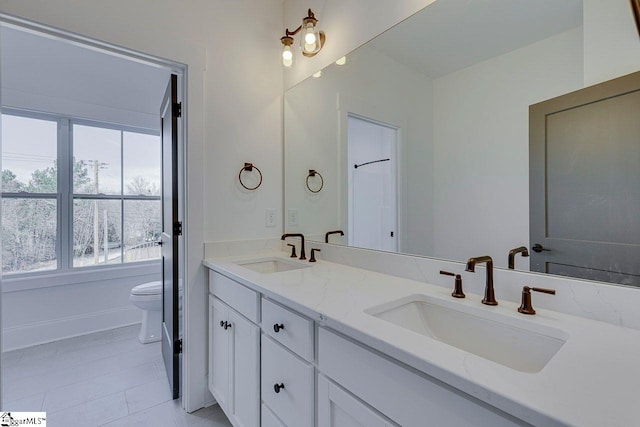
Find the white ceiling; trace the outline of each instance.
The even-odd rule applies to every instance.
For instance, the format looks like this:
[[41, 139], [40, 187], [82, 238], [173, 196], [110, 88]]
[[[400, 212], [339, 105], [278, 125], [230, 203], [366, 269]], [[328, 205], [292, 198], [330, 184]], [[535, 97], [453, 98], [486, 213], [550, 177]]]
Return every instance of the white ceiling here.
[[438, 0], [410, 18], [371, 41], [368, 45], [397, 61], [421, 72], [431, 77], [436, 78], [485, 60], [582, 25], [582, 0]]
[[0, 68], [3, 89], [8, 89], [16, 93], [35, 94], [42, 98], [57, 98], [85, 105], [92, 105], [130, 112], [159, 115], [160, 106], [169, 77], [170, 72], [166, 69], [126, 59], [77, 45], [64, 40], [35, 34], [2, 25], [1, 31]]

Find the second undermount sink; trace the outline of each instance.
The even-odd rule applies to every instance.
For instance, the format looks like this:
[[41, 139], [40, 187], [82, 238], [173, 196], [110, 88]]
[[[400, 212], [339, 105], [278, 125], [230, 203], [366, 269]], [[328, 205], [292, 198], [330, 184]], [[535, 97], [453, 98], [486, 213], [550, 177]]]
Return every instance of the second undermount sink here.
[[413, 295], [396, 301], [365, 310], [366, 313], [422, 335], [508, 367], [522, 372], [533, 373], [541, 371], [560, 349], [569, 337], [564, 331], [533, 323], [525, 319], [519, 319], [492, 312], [488, 309], [464, 306], [458, 303], [435, 299], [425, 295]]
[[285, 260], [275, 257], [268, 257], [265, 258], [246, 260], [234, 262], [238, 265], [256, 272], [264, 274], [267, 273], [273, 273], [301, 269], [311, 267], [299, 262]]

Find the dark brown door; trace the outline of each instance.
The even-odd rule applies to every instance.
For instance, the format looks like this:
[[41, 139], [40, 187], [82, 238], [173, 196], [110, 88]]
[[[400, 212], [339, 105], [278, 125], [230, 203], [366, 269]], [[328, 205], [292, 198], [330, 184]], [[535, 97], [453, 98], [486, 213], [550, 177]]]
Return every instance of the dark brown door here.
[[161, 242], [163, 289], [162, 354], [173, 398], [178, 398], [180, 394], [180, 365], [181, 341], [179, 335], [179, 289], [178, 266], [178, 237], [181, 233], [182, 224], [178, 220], [178, 121], [181, 114], [177, 96], [177, 76], [172, 74], [161, 106], [162, 152], [162, 233]]
[[588, 279], [640, 286], [640, 72], [626, 76], [534, 105], [530, 107], [530, 214], [531, 270]]

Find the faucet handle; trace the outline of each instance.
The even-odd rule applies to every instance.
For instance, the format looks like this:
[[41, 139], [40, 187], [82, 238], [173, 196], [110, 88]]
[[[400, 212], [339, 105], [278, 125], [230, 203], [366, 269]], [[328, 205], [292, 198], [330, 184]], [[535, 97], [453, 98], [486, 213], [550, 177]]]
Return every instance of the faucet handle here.
[[440, 274], [449, 276], [453, 276], [455, 277], [455, 281], [454, 290], [451, 295], [455, 298], [465, 298], [465, 294], [463, 293], [462, 284], [462, 279], [460, 274], [456, 274], [451, 272], [440, 270]]
[[312, 248], [310, 257], [309, 262], [316, 262], [315, 253], [316, 252], [320, 252], [321, 250], [316, 248]]
[[533, 291], [555, 295], [556, 291], [552, 289], [540, 288], [534, 287], [524, 286], [522, 292], [522, 298], [521, 305], [518, 309], [518, 312], [529, 315], [533, 315], [536, 313], [532, 306], [531, 297], [530, 291]]
[[292, 249], [290, 257], [292, 258], [296, 258], [297, 256], [296, 252], [296, 248], [294, 244], [287, 244], [288, 247], [289, 245]]

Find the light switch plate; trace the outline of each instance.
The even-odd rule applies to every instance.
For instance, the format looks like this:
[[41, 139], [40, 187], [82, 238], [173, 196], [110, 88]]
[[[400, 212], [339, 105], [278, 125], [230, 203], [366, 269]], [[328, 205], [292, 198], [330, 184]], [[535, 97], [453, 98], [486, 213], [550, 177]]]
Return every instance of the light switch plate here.
[[275, 227], [276, 225], [276, 209], [274, 208], [267, 208], [265, 211], [265, 227]]
[[296, 209], [289, 209], [287, 212], [287, 225], [290, 227], [298, 226], [298, 210]]

